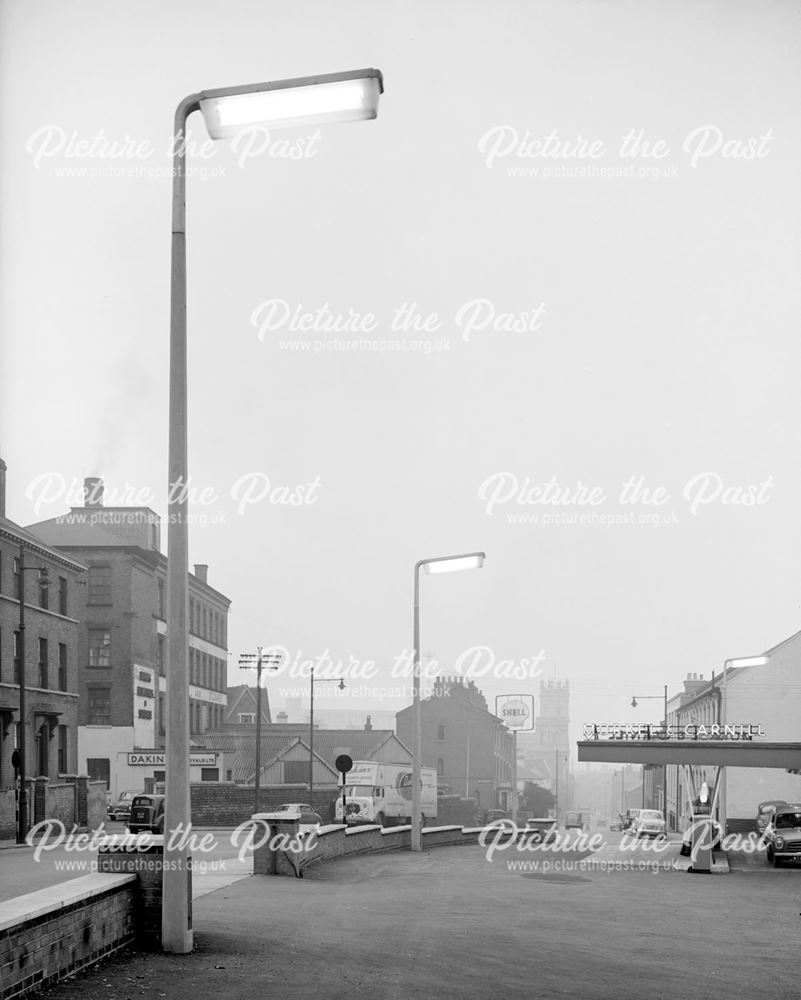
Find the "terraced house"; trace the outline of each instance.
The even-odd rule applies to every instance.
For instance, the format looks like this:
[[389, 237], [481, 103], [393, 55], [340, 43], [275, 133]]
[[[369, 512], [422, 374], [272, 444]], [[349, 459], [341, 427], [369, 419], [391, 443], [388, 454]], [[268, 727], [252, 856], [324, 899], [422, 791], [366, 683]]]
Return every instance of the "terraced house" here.
[[[11, 757], [25, 739], [25, 770], [27, 778], [45, 777], [55, 782], [60, 775], [77, 773], [77, 742], [78, 700], [77, 671], [79, 631], [77, 616], [84, 567], [79, 560], [53, 548], [7, 518], [5, 502], [6, 464], [0, 459], [0, 794], [0, 837], [13, 835], [15, 805], [11, 790], [16, 779]], [[20, 714], [20, 679], [24, 676], [25, 719]]]
[[[148, 507], [104, 507], [102, 480], [85, 479], [85, 504], [65, 514], [30, 526], [29, 531], [63, 554], [87, 565], [87, 586], [82, 588], [77, 615], [81, 622], [78, 644], [78, 766], [96, 780], [106, 780], [114, 796], [127, 789], [143, 789], [148, 778], [163, 782], [165, 769], [166, 643], [166, 556], [161, 553], [161, 518]], [[221, 726], [227, 703], [227, 618], [231, 600], [208, 584], [208, 566], [198, 564], [189, 576], [190, 730], [195, 737]], [[190, 758], [192, 781], [219, 780], [222, 765], [216, 754], [206, 749]]]

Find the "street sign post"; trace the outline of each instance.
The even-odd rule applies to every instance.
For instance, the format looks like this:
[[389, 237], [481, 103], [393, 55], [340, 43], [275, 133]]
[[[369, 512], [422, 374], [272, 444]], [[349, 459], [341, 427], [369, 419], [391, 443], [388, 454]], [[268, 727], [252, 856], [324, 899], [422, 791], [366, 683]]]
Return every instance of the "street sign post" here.
[[346, 791], [345, 776], [353, 767], [353, 762], [351, 757], [346, 754], [340, 754], [335, 761], [335, 766], [342, 776], [342, 820], [345, 824]]

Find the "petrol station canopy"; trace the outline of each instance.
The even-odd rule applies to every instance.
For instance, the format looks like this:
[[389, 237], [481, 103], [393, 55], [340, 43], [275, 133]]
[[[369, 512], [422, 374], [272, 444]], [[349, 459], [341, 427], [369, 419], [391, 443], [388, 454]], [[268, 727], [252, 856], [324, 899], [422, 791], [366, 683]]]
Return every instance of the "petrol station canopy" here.
[[735, 767], [779, 768], [789, 770], [801, 769], [801, 742], [772, 742], [748, 740], [673, 739], [583, 739], [577, 743], [579, 762], [603, 762], [619, 764], [678, 765], [713, 765]]

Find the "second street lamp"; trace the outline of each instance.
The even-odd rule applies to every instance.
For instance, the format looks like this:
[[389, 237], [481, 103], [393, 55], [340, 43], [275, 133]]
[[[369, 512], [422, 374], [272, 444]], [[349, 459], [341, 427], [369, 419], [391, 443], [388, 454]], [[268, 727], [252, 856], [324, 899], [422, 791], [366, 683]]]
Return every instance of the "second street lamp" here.
[[[657, 696], [632, 696], [631, 708], [636, 708], [639, 700], [662, 700], [664, 704], [664, 716], [665, 738], [669, 736], [668, 721], [668, 684], [664, 685], [663, 695]], [[667, 764], [662, 765], [663, 773], [663, 788], [662, 792], [663, 804], [663, 817], [665, 821], [665, 828], [667, 831]], [[645, 801], [645, 767], [643, 764], [642, 777], [642, 801], [644, 807]]]
[[191, 114], [201, 109], [211, 138], [225, 138], [245, 129], [266, 125], [275, 128], [371, 119], [377, 116], [379, 96], [383, 91], [383, 75], [376, 69], [361, 70], [226, 88], [191, 94], [179, 103], [174, 118], [171, 266], [169, 425], [167, 620], [167, 716], [166, 803], [162, 917], [162, 944], [164, 951], [185, 954], [193, 950], [185, 838], [173, 835], [185, 829], [190, 820], [189, 769], [188, 589], [189, 544], [188, 527], [186, 271], [186, 123]]
[[420, 658], [419, 572], [421, 567], [431, 574], [482, 568], [486, 557], [484, 551], [465, 554], [419, 560], [415, 565], [414, 574], [413, 653], [414, 657], [413, 672], [413, 751], [411, 851], [422, 851], [421, 768], [422, 744], [420, 693]]

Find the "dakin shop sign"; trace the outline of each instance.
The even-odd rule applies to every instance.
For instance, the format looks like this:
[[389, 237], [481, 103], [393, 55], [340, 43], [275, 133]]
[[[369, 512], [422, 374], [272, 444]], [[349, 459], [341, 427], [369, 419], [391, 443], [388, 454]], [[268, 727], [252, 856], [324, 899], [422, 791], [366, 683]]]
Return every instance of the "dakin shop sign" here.
[[760, 724], [747, 724], [675, 725], [669, 726], [618, 724], [584, 724], [583, 735], [584, 740], [637, 741], [658, 740], [698, 740], [749, 741], [757, 737], [767, 736]]
[[[129, 766], [166, 767], [166, 754], [157, 752], [149, 752], [135, 753], [136, 752], [127, 754], [127, 761]], [[216, 765], [217, 757], [216, 753], [190, 753], [189, 760], [190, 766], [212, 766]]]

